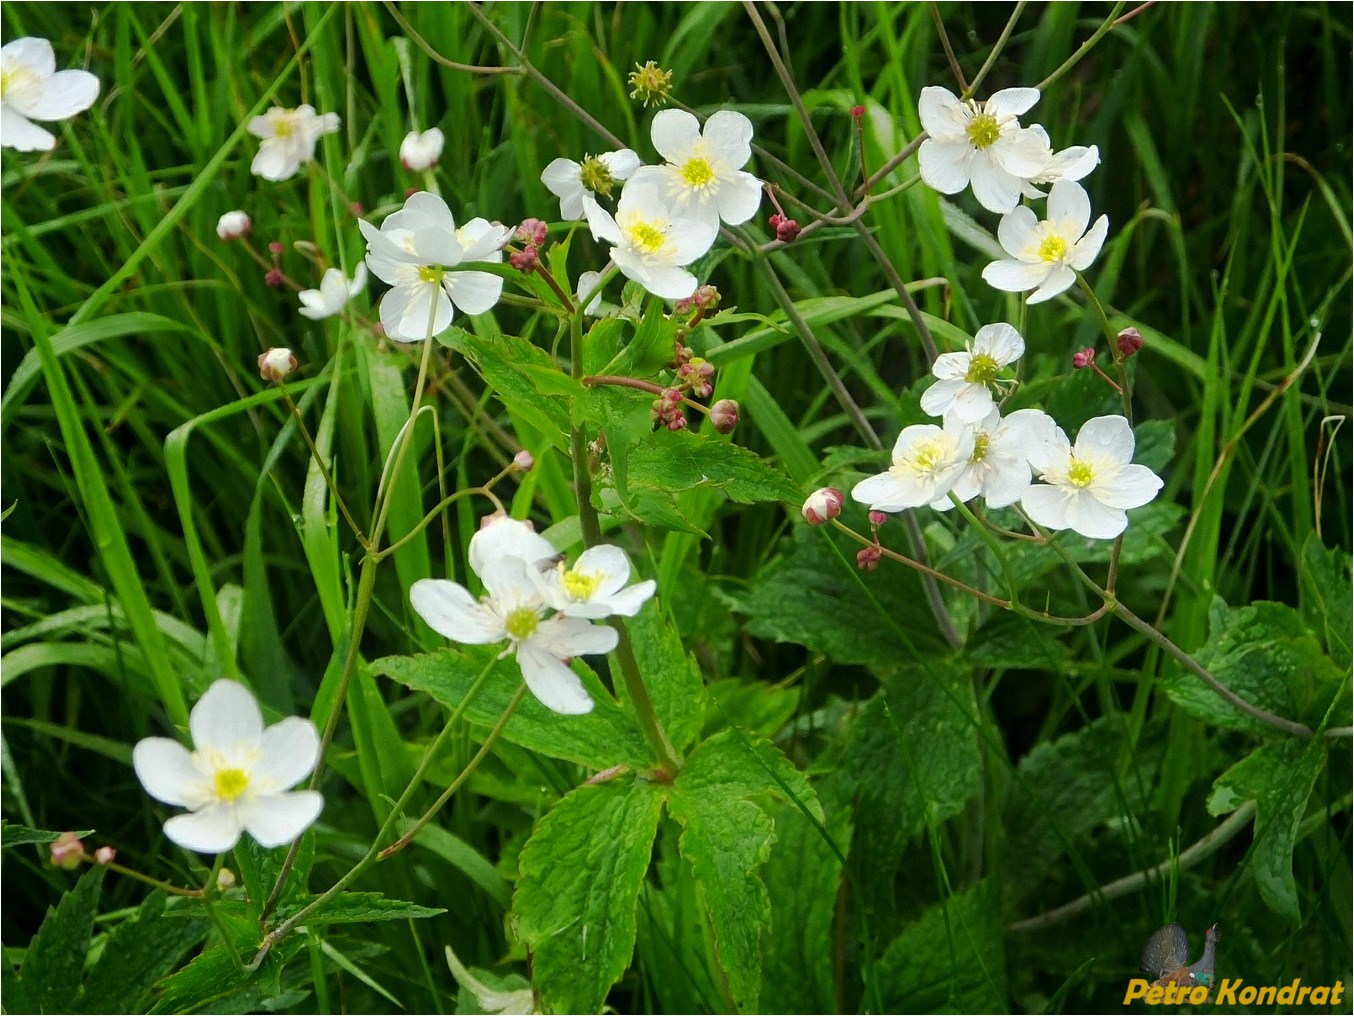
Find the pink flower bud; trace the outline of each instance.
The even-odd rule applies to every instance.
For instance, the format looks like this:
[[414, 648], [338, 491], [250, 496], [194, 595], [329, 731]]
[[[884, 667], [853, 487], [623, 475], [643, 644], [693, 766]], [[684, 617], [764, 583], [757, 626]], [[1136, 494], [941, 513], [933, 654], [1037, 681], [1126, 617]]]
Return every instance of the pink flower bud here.
[[794, 219], [779, 214], [775, 214], [770, 217], [769, 223], [775, 230], [778, 241], [788, 244], [792, 242], [800, 235], [801, 227]]
[[361, 202], [357, 201], [353, 201], [350, 205], [350, 212], [355, 216], [361, 216], [364, 212], [364, 208]]
[[871, 546], [862, 548], [857, 555], [857, 564], [860, 569], [872, 571], [877, 568], [882, 555], [878, 547]]
[[671, 431], [679, 431], [683, 429], [687, 426], [686, 416], [679, 414], [668, 420], [666, 427]]
[[840, 515], [844, 497], [841, 491], [835, 488], [825, 487], [814, 491], [805, 501], [802, 507], [802, 515], [810, 525], [819, 525]]
[[671, 406], [676, 406], [680, 404], [682, 400], [682, 393], [677, 388], [668, 388], [663, 390], [661, 397], [663, 402]]
[[679, 299], [674, 306], [674, 312], [679, 315], [685, 315], [690, 313], [695, 305], [695, 300], [694, 296], [690, 296]]
[[116, 856], [116, 851], [113, 847], [105, 845], [97, 849], [94, 856], [97, 863], [105, 866], [112, 863]]
[[72, 832], [65, 832], [50, 844], [50, 853], [52, 864], [65, 870], [72, 870], [79, 866], [84, 857], [84, 846], [81, 840]]
[[515, 235], [517, 241], [526, 245], [539, 247], [545, 243], [548, 235], [548, 224], [541, 220], [536, 218], [527, 218], [518, 226]]
[[273, 241], [268, 244], [269, 251], [275, 256], [280, 256], [284, 250], [283, 244], [277, 241]]
[[1075, 352], [1072, 357], [1072, 364], [1074, 369], [1082, 369], [1093, 363], [1095, 356], [1095, 351], [1093, 347], [1086, 347]]
[[528, 246], [522, 251], [513, 253], [509, 259], [513, 268], [523, 272], [529, 272], [535, 270], [539, 263], [537, 249], [533, 246]]
[[859, 121], [864, 115], [866, 110], [864, 105], [855, 105], [850, 110], [852, 117]]
[[877, 527], [883, 525], [889, 518], [888, 514], [884, 512], [876, 510], [871, 510], [868, 515], [869, 521], [873, 527]]
[[283, 274], [279, 268], [273, 268], [268, 271], [265, 276], [265, 283], [269, 286], [275, 288], [279, 288], [284, 284]]
[[693, 298], [697, 307], [708, 311], [719, 307], [721, 297], [717, 287], [707, 284], [698, 288]]
[[1134, 327], [1128, 327], [1119, 332], [1117, 338], [1117, 347], [1121, 355], [1125, 358], [1129, 358], [1135, 355], [1143, 346], [1143, 341], [1140, 331]]
[[712, 406], [710, 412], [710, 422], [718, 434], [729, 434], [736, 428], [739, 422], [739, 407], [737, 401], [730, 399], [721, 399]]
[[513, 461], [513, 467], [522, 472], [528, 472], [534, 467], [534, 458], [529, 451], [524, 449], [515, 454]]
[[252, 221], [249, 215], [240, 209], [224, 213], [219, 219], [216, 229], [219, 238], [224, 241], [231, 241], [239, 238], [249, 233], [252, 228]]
[[261, 378], [267, 381], [280, 382], [292, 371], [296, 369], [298, 361], [289, 349], [281, 347], [271, 348], [258, 356], [258, 366]]

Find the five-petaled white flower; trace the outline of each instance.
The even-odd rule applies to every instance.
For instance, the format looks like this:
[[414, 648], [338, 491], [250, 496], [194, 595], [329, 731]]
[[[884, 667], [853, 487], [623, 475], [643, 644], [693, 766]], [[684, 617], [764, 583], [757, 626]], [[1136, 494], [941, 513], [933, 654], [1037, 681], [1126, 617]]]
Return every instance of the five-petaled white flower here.
[[596, 224], [598, 213], [604, 211], [596, 196], [611, 197], [618, 184], [630, 179], [641, 164], [638, 154], [628, 149], [622, 149], [595, 156], [586, 156], [581, 164], [561, 157], [552, 161], [541, 174], [541, 179], [548, 189], [560, 199], [561, 218], [568, 221], [586, 218], [595, 238], [602, 239]]
[[603, 211], [599, 211], [594, 231], [599, 238], [613, 243], [610, 257], [625, 276], [641, 284], [651, 294], [667, 299], [679, 299], [693, 295], [697, 287], [697, 278], [683, 267], [707, 252], [717, 235], [718, 223], [691, 219], [680, 214], [660, 196], [657, 186], [651, 182], [631, 180], [623, 190], [614, 219]]
[[419, 171], [431, 168], [438, 160], [444, 147], [444, 134], [439, 128], [434, 127], [424, 132], [412, 131], [403, 139], [399, 152], [401, 161], [405, 168], [414, 171]]
[[276, 847], [293, 841], [317, 818], [324, 803], [321, 795], [313, 790], [287, 791], [312, 771], [319, 757], [320, 739], [313, 722], [292, 716], [264, 729], [261, 713], [251, 693], [240, 683], [218, 679], [190, 712], [190, 729], [196, 750], [190, 752], [175, 740], [155, 736], [139, 741], [133, 752], [134, 771], [147, 792], [161, 802], [188, 808], [190, 812], [172, 817], [164, 825], [165, 834], [178, 845], [201, 853], [221, 853], [234, 847], [244, 830], [264, 847]]
[[856, 484], [851, 493], [853, 499], [879, 511], [895, 512], [931, 503], [949, 491], [968, 463], [974, 451], [974, 435], [971, 427], [953, 427], [946, 429], [930, 424], [905, 427], [897, 439], [892, 454], [892, 464], [887, 472], [867, 478]]
[[[944, 511], [953, 507], [949, 493], [964, 503], [981, 494], [987, 507], [993, 509], [1007, 507], [1019, 501], [1031, 484], [1030, 448], [1050, 442], [1057, 425], [1046, 413], [1035, 409], [1019, 410], [1002, 419], [994, 408], [989, 416], [972, 426], [973, 449], [969, 459], [949, 490], [931, 503], [931, 507]], [[956, 432], [969, 425], [960, 423], [953, 415], [945, 420], [945, 430]]]
[[633, 617], [656, 591], [656, 583], [652, 580], [645, 580], [626, 587], [631, 571], [630, 564], [623, 551], [611, 545], [598, 545], [585, 550], [570, 569], [562, 560], [555, 568], [540, 572], [541, 587], [550, 606], [564, 616], [594, 619], [599, 619], [614, 615]]
[[54, 121], [67, 119], [89, 108], [99, 95], [99, 80], [92, 74], [82, 70], [55, 71], [55, 55], [51, 44], [45, 39], [26, 37], [11, 41], [0, 48], [0, 146], [10, 147], [22, 152], [51, 150], [55, 144], [55, 135], [31, 122], [33, 120]]
[[454, 306], [470, 316], [485, 313], [497, 303], [503, 288], [503, 279], [483, 271], [453, 270], [461, 263], [478, 261], [501, 262], [501, 249], [511, 233], [511, 228], [476, 217], [457, 229], [452, 213], [441, 198], [429, 192], [418, 192], [410, 196], [401, 210], [387, 217], [379, 229], [362, 219], [358, 224], [369, 245], [365, 261], [374, 275], [393, 287], [381, 300], [380, 320], [388, 337], [405, 342], [419, 341], [443, 331], [451, 324]]
[[367, 267], [359, 262], [352, 280], [348, 280], [340, 268], [330, 268], [325, 271], [318, 289], [303, 290], [297, 294], [303, 306], [299, 311], [302, 315], [313, 320], [319, 320], [339, 313], [350, 298], [359, 294], [365, 287], [367, 280]]
[[1036, 103], [1041, 95], [1036, 88], [1014, 88], [998, 91], [985, 101], [962, 101], [942, 87], [930, 86], [923, 89], [919, 101], [920, 122], [929, 136], [918, 151], [918, 164], [923, 183], [944, 194], [956, 194], [971, 184], [975, 198], [988, 210], [1000, 213], [1010, 212], [1021, 198], [1023, 182], [1047, 170], [1049, 156], [1047, 137], [1042, 130], [1022, 129], [1017, 118]]
[[717, 226], [720, 220], [731, 225], [743, 224], [756, 213], [762, 197], [762, 184], [756, 177], [741, 169], [751, 158], [752, 124], [746, 116], [735, 111], [721, 110], [708, 117], [703, 129], [695, 116], [683, 110], [666, 109], [655, 115], [650, 135], [655, 148], [666, 161], [666, 165], [640, 168], [635, 175], [636, 183], [643, 181], [655, 184], [675, 213]]
[[1127, 419], [1117, 415], [1092, 418], [1083, 425], [1073, 447], [1062, 429], [1055, 428], [1047, 442], [1032, 442], [1028, 449], [1030, 461], [1042, 482], [1032, 485], [1021, 498], [1021, 505], [1032, 520], [1050, 529], [1071, 529], [1091, 539], [1113, 539], [1127, 528], [1126, 510], [1150, 503], [1162, 486], [1162, 480], [1146, 466], [1131, 463], [1136, 441]]
[[1009, 323], [988, 324], [977, 331], [970, 350], [941, 354], [933, 364], [932, 371], [937, 380], [921, 396], [921, 408], [931, 416], [956, 417], [960, 423], [972, 424], [982, 420], [992, 412], [995, 406], [991, 388], [999, 384], [998, 377], [1001, 371], [1023, 355], [1025, 347], [1023, 337]]
[[262, 139], [259, 150], [251, 164], [251, 173], [270, 181], [281, 181], [291, 178], [302, 164], [310, 162], [313, 158], [316, 144], [321, 136], [339, 130], [340, 119], [337, 113], [318, 115], [312, 105], [304, 104], [294, 109], [271, 107], [267, 113], [253, 118], [248, 125], [248, 132]]
[[1047, 301], [1072, 286], [1078, 272], [1084, 271], [1098, 256], [1107, 234], [1108, 220], [1104, 214], [1087, 230], [1091, 212], [1090, 201], [1086, 192], [1078, 183], [1065, 179], [1054, 183], [1050, 190], [1047, 206], [1047, 219], [1040, 222], [1030, 208], [1022, 206], [1004, 216], [998, 226], [998, 239], [1011, 258], [992, 262], [982, 271], [983, 278], [996, 289], [1011, 292], [1035, 291], [1027, 300], [1031, 304]]

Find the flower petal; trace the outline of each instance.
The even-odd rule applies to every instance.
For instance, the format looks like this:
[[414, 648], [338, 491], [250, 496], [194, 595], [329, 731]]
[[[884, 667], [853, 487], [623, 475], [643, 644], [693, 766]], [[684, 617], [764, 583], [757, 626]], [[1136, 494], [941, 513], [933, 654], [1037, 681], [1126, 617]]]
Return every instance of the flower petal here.
[[991, 392], [985, 385], [966, 383], [960, 386], [945, 413], [947, 418], [952, 415], [960, 422], [966, 424], [974, 424], [982, 420], [990, 414], [994, 407], [994, 401]]
[[751, 142], [754, 132], [752, 123], [744, 114], [731, 110], [720, 110], [710, 115], [704, 126], [703, 137], [720, 157], [736, 170], [740, 169], [751, 159]]
[[263, 142], [251, 163], [250, 172], [268, 181], [277, 182], [287, 179], [294, 175], [299, 168], [299, 162], [294, 159], [288, 147], [278, 143], [273, 139], [268, 139]]
[[1028, 303], [1032, 305], [1049, 300], [1070, 288], [1075, 282], [1075, 272], [1065, 264], [1059, 264], [1053, 266], [1037, 290], [1028, 297]]
[[1001, 322], [982, 326], [974, 336], [974, 351], [984, 353], [993, 358], [999, 366], [1005, 367], [1019, 359], [1025, 352], [1025, 342], [1017, 330], [1010, 323]]
[[1052, 530], [1060, 530], [1068, 528], [1067, 515], [1069, 499], [1065, 491], [1057, 486], [1045, 484], [1034, 484], [1025, 492], [1020, 502], [1025, 512], [1035, 523]]
[[58, 72], [43, 82], [41, 90], [30, 101], [14, 102], [14, 106], [23, 114], [34, 119], [50, 121], [66, 119], [88, 109], [97, 98], [100, 88], [99, 79], [92, 74], [82, 70], [68, 70]]
[[643, 606], [656, 592], [656, 582], [652, 580], [645, 580], [634, 584], [611, 595], [609, 599], [610, 613], [618, 616], [629, 617], [635, 616]]
[[665, 237], [673, 246], [673, 262], [678, 265], [686, 265], [708, 252], [718, 235], [719, 220], [717, 212], [702, 219], [680, 218], [671, 222]]
[[20, 113], [7, 105], [0, 103], [0, 145], [14, 149], [19, 152], [42, 151], [49, 151], [54, 148], [56, 139], [52, 133], [32, 123]]
[[1108, 228], [1108, 217], [1102, 214], [1096, 221], [1089, 231], [1072, 247], [1067, 259], [1069, 265], [1078, 271], [1083, 271], [1091, 265], [1099, 254], [1105, 240]]
[[207, 854], [222, 853], [234, 847], [238, 841], [242, 828], [237, 816], [231, 808], [221, 804], [211, 804], [197, 811], [172, 817], [164, 824], [164, 832], [171, 841], [186, 849]]
[[638, 155], [632, 150], [626, 148], [602, 154], [597, 158], [607, 169], [615, 180], [624, 181], [628, 179], [642, 166], [642, 162]]
[[406, 341], [420, 341], [440, 333], [450, 326], [453, 319], [452, 301], [440, 284], [420, 283], [413, 287], [402, 287], [387, 294], [386, 301], [394, 292], [408, 292], [408, 301], [393, 330], [386, 322], [385, 308], [383, 303], [382, 321], [390, 337]]
[[853, 499], [867, 505], [873, 510], [895, 512], [927, 503], [935, 498], [935, 492], [928, 487], [924, 488], [913, 480], [891, 471], [861, 480], [852, 488], [851, 495]]
[[1047, 206], [1047, 220], [1056, 223], [1060, 234], [1069, 237], [1082, 237], [1090, 220], [1091, 208], [1089, 196], [1083, 187], [1073, 181], [1065, 179], [1055, 182], [1050, 189]]
[[1016, 207], [1022, 194], [1021, 180], [999, 165], [989, 156], [979, 153], [970, 164], [971, 183], [974, 196], [984, 208], [997, 213], [1008, 213]]
[[759, 209], [763, 191], [761, 182], [752, 174], [739, 171], [721, 181], [716, 200], [720, 219], [731, 225], [742, 224], [751, 218]]
[[585, 655], [596, 655], [608, 653], [616, 647], [619, 638], [617, 630], [607, 625], [595, 624], [585, 619], [555, 615], [541, 623], [530, 641], [532, 645], [537, 646], [562, 659]]
[[563, 715], [581, 715], [592, 711], [594, 703], [576, 674], [566, 665], [548, 652], [529, 641], [517, 646], [517, 659], [525, 681], [531, 692], [546, 708]]
[[967, 109], [953, 93], [940, 86], [928, 86], [922, 89], [918, 102], [919, 119], [923, 128], [937, 142], [961, 137], [968, 148], [965, 130], [969, 118]]
[[211, 799], [213, 792], [210, 780], [193, 763], [191, 754], [178, 742], [169, 738], [152, 737], [138, 741], [133, 752], [133, 765], [137, 778], [150, 796], [166, 804], [193, 808], [199, 807]]
[[655, 115], [651, 128], [651, 139], [655, 149], [667, 162], [678, 163], [683, 162], [691, 148], [700, 138], [700, 124], [693, 114], [677, 109], [664, 109]]
[[484, 272], [466, 271], [464, 272], [449, 272], [444, 278], [444, 287], [457, 307], [465, 314], [473, 316], [487, 312], [499, 302], [503, 287], [504, 281], [501, 277]]
[[631, 565], [625, 553], [617, 546], [606, 544], [600, 544], [589, 548], [582, 553], [570, 570], [578, 574], [598, 576], [599, 580], [598, 592], [609, 594], [618, 590], [625, 585], [631, 575]]
[[237, 746], [251, 746], [257, 744], [263, 732], [262, 716], [253, 694], [243, 685], [234, 681], [222, 679], [215, 681], [194, 707], [190, 715], [190, 728], [195, 748], [199, 751], [215, 751], [228, 755], [233, 754]]
[[1068, 503], [1066, 514], [1067, 527], [1084, 536], [1094, 539], [1113, 539], [1123, 532], [1127, 524], [1127, 517], [1123, 510], [1108, 506], [1100, 501], [1088, 490], [1083, 490]]
[[1111, 508], [1128, 509], [1142, 506], [1154, 499], [1163, 485], [1163, 481], [1146, 466], [1137, 464], [1124, 466], [1112, 479], [1092, 484], [1091, 488], [1096, 497]]
[[53, 48], [47, 39], [35, 37], [23, 37], [11, 41], [0, 48], [0, 67], [11, 67], [22, 64], [39, 78], [47, 78], [55, 72], [55, 57]]
[[1135, 447], [1135, 438], [1131, 426], [1126, 418], [1120, 415], [1107, 415], [1089, 419], [1080, 429], [1075, 444], [1075, 453], [1078, 457], [1103, 456], [1118, 464], [1125, 464], [1131, 461]]
[[1033, 433], [1035, 439], [1021, 441], [1027, 458], [1035, 472], [1042, 475], [1066, 470], [1071, 457], [1071, 445], [1065, 433], [1049, 417], [1049, 425], [1031, 425], [1028, 430], [1022, 433], [1022, 437], [1029, 438]]
[[1003, 249], [1014, 258], [1019, 259], [1032, 242], [1040, 224], [1033, 210], [1025, 206], [1021, 206], [1006, 214], [998, 225], [998, 239]]
[[1040, 97], [1039, 89], [1031, 87], [1017, 87], [999, 90], [991, 95], [984, 103], [985, 110], [1000, 116], [1019, 116], [1026, 112], [1036, 104]]
[[261, 794], [277, 793], [293, 787], [312, 772], [318, 760], [320, 747], [319, 735], [314, 723], [302, 717], [294, 716], [285, 719], [267, 728], [261, 737], [258, 761], [250, 775], [250, 789]]
[[251, 800], [240, 809], [243, 826], [260, 845], [269, 848], [281, 846], [297, 839], [318, 816], [323, 808], [323, 796], [315, 791], [300, 791], [262, 796]]
[[1013, 260], [1000, 260], [989, 264], [983, 269], [982, 278], [996, 289], [1008, 292], [1021, 292], [1035, 288], [1045, 281], [1050, 273], [1050, 266], [1043, 263], [1029, 263]]
[[516, 557], [538, 567], [559, 557], [560, 553], [550, 542], [540, 535], [526, 522], [503, 515], [496, 515], [488, 518], [471, 538], [468, 551], [468, 557], [471, 568], [478, 575], [482, 576], [491, 560], [503, 557]]
[[447, 638], [463, 644], [491, 644], [503, 641], [507, 636], [500, 618], [479, 602], [461, 585], [447, 580], [423, 579], [415, 582], [410, 589], [409, 597], [412, 608], [432, 629]]
[[918, 152], [918, 166], [923, 183], [942, 194], [957, 194], [970, 183], [971, 167], [976, 151], [966, 139], [956, 141], [931, 139], [924, 141]]

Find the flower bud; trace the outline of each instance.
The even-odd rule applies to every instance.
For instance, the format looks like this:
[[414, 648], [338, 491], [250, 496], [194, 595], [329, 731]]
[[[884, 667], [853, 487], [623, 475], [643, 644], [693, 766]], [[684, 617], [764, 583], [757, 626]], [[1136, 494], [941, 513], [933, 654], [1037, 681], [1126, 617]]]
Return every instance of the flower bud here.
[[1135, 355], [1143, 347], [1143, 341], [1140, 331], [1134, 327], [1128, 327], [1118, 333], [1116, 345], [1121, 355], [1126, 359]]
[[411, 131], [403, 140], [399, 152], [401, 161], [405, 168], [412, 171], [421, 171], [431, 168], [437, 161], [442, 153], [444, 138], [442, 131], [435, 127], [423, 132]]
[[516, 240], [522, 244], [539, 247], [545, 243], [548, 235], [548, 224], [541, 220], [536, 218], [529, 218], [522, 221], [515, 233]]
[[268, 271], [265, 276], [265, 284], [273, 288], [280, 288], [284, 283], [283, 273], [277, 268], [273, 268]]
[[866, 111], [864, 105], [856, 105], [851, 108], [850, 112], [853, 118], [857, 120], [862, 119]]
[[282, 347], [275, 347], [268, 350], [258, 356], [258, 366], [261, 378], [268, 381], [280, 382], [292, 371], [296, 369], [298, 362], [290, 349]]
[[65, 870], [72, 870], [78, 867], [84, 858], [84, 846], [81, 840], [72, 832], [64, 832], [54, 841], [50, 845], [50, 853], [52, 864]]
[[112, 863], [116, 856], [116, 851], [113, 847], [105, 845], [97, 849], [94, 856], [97, 863], [105, 866]]
[[683, 429], [687, 426], [687, 422], [685, 416], [679, 413], [679, 414], [669, 419], [666, 425], [668, 430], [676, 432]]
[[249, 233], [252, 228], [252, 221], [249, 215], [241, 210], [234, 210], [223, 214], [218, 221], [216, 229], [219, 238], [224, 241], [231, 241], [239, 238]]
[[284, 247], [282, 243], [277, 241], [273, 241], [268, 244], [269, 252], [276, 257], [281, 255], [284, 251]]
[[693, 297], [696, 306], [703, 310], [712, 311], [720, 305], [721, 296], [717, 287], [707, 284], [698, 288]]
[[218, 872], [216, 878], [216, 885], [219, 891], [224, 891], [233, 888], [236, 884], [236, 877], [232, 870], [228, 868], [222, 867]]
[[843, 502], [843, 493], [836, 488], [826, 487], [814, 491], [805, 501], [802, 507], [802, 515], [810, 525], [819, 525], [840, 515]]
[[795, 220], [779, 213], [775, 213], [769, 217], [768, 223], [775, 231], [778, 240], [787, 244], [793, 242], [799, 235], [801, 228]]
[[1093, 347], [1086, 347], [1075, 352], [1072, 357], [1072, 365], [1074, 369], [1082, 369], [1092, 364], [1095, 358], [1095, 351]]
[[364, 213], [364, 207], [360, 201], [353, 201], [350, 205], [350, 212], [356, 217], [361, 217]]
[[689, 296], [678, 299], [674, 307], [674, 312], [679, 315], [685, 315], [690, 313], [693, 309], [695, 305], [695, 296]]
[[513, 467], [522, 472], [528, 472], [534, 467], [534, 458], [529, 451], [524, 449], [515, 454], [513, 461]]
[[880, 549], [874, 546], [861, 548], [857, 555], [857, 566], [862, 570], [874, 571], [877, 568], [882, 555]]
[[710, 408], [710, 421], [717, 433], [726, 435], [732, 432], [737, 426], [739, 422], [739, 407], [737, 401], [730, 399], [721, 399]]
[[883, 525], [889, 518], [888, 514], [884, 512], [876, 510], [871, 510], [868, 515], [869, 521], [873, 527], [877, 527]]
[[522, 251], [513, 253], [509, 259], [513, 268], [523, 272], [530, 272], [536, 269], [539, 263], [537, 248], [533, 246], [528, 246]]

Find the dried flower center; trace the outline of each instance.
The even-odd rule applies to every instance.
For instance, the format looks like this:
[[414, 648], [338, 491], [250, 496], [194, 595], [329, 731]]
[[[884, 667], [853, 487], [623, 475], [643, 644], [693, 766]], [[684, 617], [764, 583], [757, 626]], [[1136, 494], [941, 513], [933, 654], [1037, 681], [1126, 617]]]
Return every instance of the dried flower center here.
[[990, 441], [989, 435], [985, 433], [979, 433], [975, 435], [974, 445], [974, 449], [970, 459], [970, 463], [976, 463], [982, 461], [986, 456], [988, 452]]
[[508, 635], [515, 641], [521, 641], [530, 637], [536, 630], [539, 624], [539, 617], [536, 611], [529, 607], [520, 607], [510, 612], [505, 621], [505, 629]]
[[418, 277], [421, 282], [434, 285], [440, 284], [446, 273], [444, 269], [439, 266], [429, 265], [425, 265], [418, 268]]
[[629, 75], [629, 82], [634, 87], [629, 97], [641, 100], [647, 108], [650, 104], [660, 105], [666, 101], [672, 86], [672, 72], [661, 69], [654, 61], [649, 61], [642, 65], [636, 64], [636, 70]]
[[1049, 263], [1059, 262], [1065, 258], [1068, 248], [1066, 240], [1061, 236], [1054, 234], [1050, 234], [1043, 239], [1037, 249], [1038, 258]]
[[631, 245], [642, 255], [651, 255], [661, 250], [667, 241], [660, 223], [637, 220], [628, 227], [627, 231]]
[[603, 196], [610, 196], [615, 183], [615, 179], [607, 166], [598, 157], [586, 156], [580, 167], [580, 181], [587, 190]]
[[974, 115], [967, 125], [966, 130], [967, 135], [974, 147], [980, 150], [988, 147], [995, 143], [1001, 137], [1001, 128], [995, 116], [986, 112], [979, 112]]
[[968, 370], [965, 377], [966, 382], [974, 384], [989, 384], [997, 378], [1000, 368], [998, 363], [991, 355], [979, 353], [972, 356]]
[[1074, 459], [1067, 472], [1068, 481], [1073, 486], [1079, 488], [1087, 488], [1094, 479], [1094, 470], [1090, 465]]
[[591, 598], [600, 586], [603, 577], [597, 573], [583, 573], [573, 570], [562, 571], [562, 582], [566, 593], [573, 600], [585, 601]]
[[715, 179], [716, 175], [708, 160], [701, 158], [692, 158], [687, 160], [680, 171], [682, 179], [691, 188], [704, 188], [710, 185]]
[[241, 796], [248, 787], [249, 779], [244, 771], [234, 768], [219, 769], [214, 776], [214, 789], [218, 798], [225, 801], [232, 801]]

